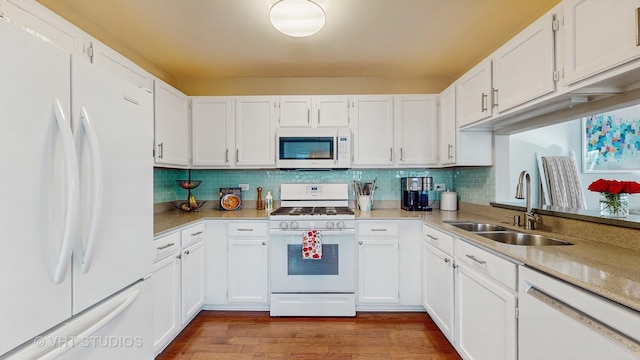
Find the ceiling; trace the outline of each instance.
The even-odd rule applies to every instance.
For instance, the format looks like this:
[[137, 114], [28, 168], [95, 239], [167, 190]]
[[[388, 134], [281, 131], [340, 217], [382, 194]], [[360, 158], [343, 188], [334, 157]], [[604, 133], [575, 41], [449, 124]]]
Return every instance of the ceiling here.
[[161, 73], [176, 80], [183, 78], [264, 78], [329, 77], [411, 77], [455, 79], [560, 1], [558, 0], [316, 0], [325, 10], [327, 18], [325, 27], [318, 34], [305, 38], [288, 37], [275, 30], [269, 22], [268, 11], [276, 0], [37, 0], [41, 3], [103, 42], [142, 65], [153, 73]]

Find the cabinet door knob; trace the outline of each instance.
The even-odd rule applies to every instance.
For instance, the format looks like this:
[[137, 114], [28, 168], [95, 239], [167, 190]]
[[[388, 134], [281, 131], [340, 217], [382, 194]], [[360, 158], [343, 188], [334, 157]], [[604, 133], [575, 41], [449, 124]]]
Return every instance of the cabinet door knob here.
[[363, 243], [363, 241], [359, 241], [359, 245], [362, 245]]
[[190, 254], [190, 252], [191, 251], [187, 250], [183, 253], [186, 255]]
[[263, 240], [262, 245], [266, 245], [267, 243], [268, 242], [264, 241]]

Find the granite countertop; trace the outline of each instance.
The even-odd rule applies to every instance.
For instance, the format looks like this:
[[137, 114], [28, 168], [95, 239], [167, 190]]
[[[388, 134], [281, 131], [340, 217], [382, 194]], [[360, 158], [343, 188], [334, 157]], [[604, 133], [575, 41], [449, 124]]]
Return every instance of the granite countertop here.
[[176, 210], [165, 211], [154, 214], [154, 236], [161, 235], [174, 229], [188, 224], [202, 220], [213, 220], [217, 219], [224, 220], [268, 220], [270, 213], [264, 210], [249, 209], [245, 209], [233, 211], [222, 211], [215, 209], [208, 209], [206, 210], [200, 210], [196, 212], [188, 213], [183, 213]]
[[[535, 233], [571, 242], [572, 246], [543, 246], [539, 247], [510, 245], [497, 242], [457, 228], [442, 221], [449, 220], [463, 220], [487, 222], [524, 232], [531, 232], [476, 213], [462, 211], [450, 212], [435, 210], [431, 212], [414, 212], [397, 209], [380, 209], [367, 212], [356, 211], [356, 220], [405, 220], [418, 219], [435, 226], [453, 235], [462, 237], [484, 248], [507, 257], [538, 270], [600, 295], [640, 312], [640, 251], [619, 247], [553, 232], [536, 230]], [[188, 224], [202, 220], [228, 220], [232, 219], [243, 220], [268, 220], [269, 213], [263, 210], [247, 209], [235, 211], [203, 210], [193, 213], [180, 213], [176, 211], [168, 211], [154, 214], [154, 234], [159, 235]]]

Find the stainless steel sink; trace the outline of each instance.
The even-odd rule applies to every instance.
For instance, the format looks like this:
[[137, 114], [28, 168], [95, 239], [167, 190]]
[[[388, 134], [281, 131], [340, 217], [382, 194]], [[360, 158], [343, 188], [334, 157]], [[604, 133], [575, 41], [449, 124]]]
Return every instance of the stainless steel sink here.
[[476, 234], [492, 240], [511, 245], [530, 246], [542, 246], [565, 245], [573, 245], [572, 243], [565, 241], [547, 237], [542, 235], [509, 231], [490, 231], [486, 232], [476, 232]]
[[455, 227], [459, 228], [463, 230], [474, 232], [491, 231], [503, 231], [507, 230], [504, 227], [497, 225], [485, 223], [480, 223], [468, 221], [443, 221]]

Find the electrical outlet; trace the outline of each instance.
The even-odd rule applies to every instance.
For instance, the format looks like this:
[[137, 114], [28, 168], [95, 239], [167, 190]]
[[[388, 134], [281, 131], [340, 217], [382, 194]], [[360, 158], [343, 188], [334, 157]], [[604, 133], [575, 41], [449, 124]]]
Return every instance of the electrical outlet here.
[[238, 184], [238, 187], [240, 187], [242, 191], [248, 191], [249, 189], [249, 184]]
[[434, 185], [434, 191], [438, 192], [439, 191], [445, 191], [446, 189], [446, 184], [444, 183], [437, 183], [435, 184]]

